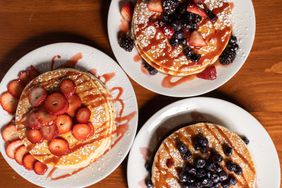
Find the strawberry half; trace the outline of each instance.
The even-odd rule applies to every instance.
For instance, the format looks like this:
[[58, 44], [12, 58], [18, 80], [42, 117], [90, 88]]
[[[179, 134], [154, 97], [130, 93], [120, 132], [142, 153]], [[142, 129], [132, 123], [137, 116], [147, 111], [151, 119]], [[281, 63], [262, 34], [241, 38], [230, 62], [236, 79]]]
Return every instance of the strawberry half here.
[[49, 144], [48, 147], [51, 153], [57, 156], [61, 156], [67, 154], [69, 150], [69, 145], [67, 141], [61, 138], [54, 138], [56, 139], [52, 139]]
[[34, 107], [36, 107], [42, 104], [45, 100], [47, 96], [47, 93], [45, 89], [41, 87], [34, 87], [36, 88], [32, 88], [30, 93], [28, 97], [30, 104]]
[[91, 115], [91, 111], [86, 107], [81, 107], [83, 108], [80, 108], [76, 114], [76, 120], [80, 123], [88, 123], [89, 120]]
[[30, 82], [30, 79], [27, 71], [21, 71], [20, 73], [19, 71], [18, 77], [21, 82], [25, 85], [29, 83], [27, 82]]
[[31, 129], [26, 131], [26, 136], [29, 141], [34, 144], [42, 142], [43, 138], [41, 131], [36, 129]]
[[47, 140], [52, 140], [56, 135], [57, 137], [57, 133], [56, 126], [52, 124], [53, 125], [45, 126], [41, 127], [41, 128], [40, 130], [43, 137], [44, 138]]
[[27, 116], [27, 120], [25, 124], [26, 126], [27, 127], [33, 129], [40, 129], [41, 125], [42, 127], [40, 120], [39, 122], [38, 113], [37, 111], [31, 111]]
[[30, 68], [29, 66], [27, 70], [30, 80], [31, 80], [38, 76], [40, 74], [38, 70], [33, 66], [31, 64]]
[[189, 12], [200, 15], [203, 19], [208, 17], [207, 16], [207, 15], [205, 11], [197, 6], [198, 5], [193, 4], [191, 5], [189, 5], [186, 10]]
[[68, 79], [63, 80], [60, 84], [60, 90], [67, 98], [71, 96], [75, 93], [75, 88], [76, 88], [75, 84], [72, 80]]
[[131, 22], [132, 18], [132, 6], [131, 2], [128, 2], [124, 4], [121, 8], [121, 14], [124, 20], [128, 22]]
[[15, 140], [9, 143], [6, 148], [6, 152], [7, 156], [13, 159], [14, 159], [14, 157], [16, 149], [22, 145], [23, 145], [22, 140], [21, 140], [17, 139], [19, 140]]
[[38, 161], [30, 154], [26, 154], [23, 158], [23, 166], [28, 170], [32, 170], [35, 162]]
[[56, 127], [57, 125], [58, 134], [62, 134], [66, 133], [70, 131], [72, 126], [72, 120], [70, 116], [65, 114], [63, 115], [59, 115], [56, 120], [55, 123]]
[[14, 157], [15, 157], [16, 162], [17, 162], [21, 165], [23, 164], [23, 160], [24, 154], [25, 156], [28, 152], [26, 146], [23, 145], [21, 146], [16, 149]]
[[77, 124], [73, 126], [72, 132], [73, 136], [78, 140], [84, 140], [89, 137], [91, 133], [91, 129], [89, 125], [87, 124]]
[[162, 1], [163, 0], [150, 0], [148, 4], [148, 8], [150, 11], [162, 13], [163, 12]]
[[47, 165], [39, 161], [36, 161], [34, 164], [34, 165], [33, 169], [36, 174], [41, 175], [45, 174], [45, 172], [46, 172], [48, 168]]
[[3, 109], [8, 112], [8, 113], [13, 114], [16, 112], [17, 105], [18, 103], [18, 99], [16, 98], [8, 92], [5, 92], [1, 94], [0, 99], [0, 104], [1, 104]]
[[198, 74], [197, 73], [197, 77], [208, 80], [215, 80], [217, 78], [217, 74], [216, 69], [214, 65], [207, 67], [205, 70]]
[[50, 94], [46, 99], [44, 103], [44, 108], [50, 113], [56, 115], [64, 114], [68, 109], [68, 107], [69, 105], [67, 100], [64, 95], [58, 92], [53, 92], [55, 93]]
[[197, 47], [202, 47], [207, 45], [201, 34], [197, 31], [194, 31], [191, 35], [189, 41], [189, 45]]
[[9, 124], [5, 126], [2, 131], [2, 137], [5, 142], [9, 142], [19, 138], [19, 136], [15, 125], [11, 124]]
[[36, 116], [39, 121], [41, 125], [42, 126], [48, 125], [46, 126], [53, 124], [56, 118], [56, 116], [49, 113], [42, 109], [41, 109], [36, 112]]
[[22, 92], [24, 88], [24, 86], [21, 82], [20, 80], [14, 80], [10, 81], [7, 87], [8, 88], [8, 92], [14, 96], [14, 97], [19, 98], [20, 98]]
[[73, 95], [69, 98], [67, 99], [69, 104], [69, 106], [67, 112], [71, 117], [75, 117], [74, 116], [77, 110], [81, 105], [82, 102], [81, 101], [80, 97], [77, 95], [75, 94]]

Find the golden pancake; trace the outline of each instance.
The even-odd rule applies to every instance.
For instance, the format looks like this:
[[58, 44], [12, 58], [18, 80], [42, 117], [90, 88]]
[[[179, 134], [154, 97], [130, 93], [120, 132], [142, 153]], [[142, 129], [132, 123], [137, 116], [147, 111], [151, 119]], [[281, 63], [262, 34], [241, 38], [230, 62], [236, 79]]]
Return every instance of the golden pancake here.
[[[73, 69], [67, 68], [65, 69], [59, 69], [41, 74], [30, 82], [24, 89], [18, 104], [15, 120], [17, 129], [20, 137], [23, 141], [25, 146], [29, 149], [31, 154], [37, 159], [45, 164], [54, 165], [59, 168], [74, 168], [86, 166], [92, 161], [100, 157], [104, 152], [110, 148], [112, 138], [116, 129], [114, 107], [113, 100], [105, 85], [97, 78], [91, 74]], [[91, 112], [90, 121], [92, 123], [94, 130], [94, 134], [85, 140], [79, 141], [69, 132], [63, 134], [59, 136], [65, 139], [69, 144], [70, 151], [68, 154], [58, 157], [51, 153], [48, 148], [48, 141], [46, 140], [40, 143], [32, 144], [26, 137], [26, 128], [24, 124], [26, 117], [26, 115], [32, 108], [29, 102], [28, 97], [33, 87], [42, 86], [48, 93], [58, 89], [60, 82], [65, 79], [70, 79], [75, 83], [76, 87], [75, 92], [80, 98], [83, 105], [88, 107]]]
[[[211, 152], [214, 151], [221, 155], [223, 160], [217, 164], [228, 174], [233, 176], [237, 180], [237, 184], [229, 187], [242, 187], [246, 188], [249, 187], [254, 188], [255, 186], [256, 173], [254, 163], [246, 145], [238, 135], [219, 125], [208, 123], [199, 123], [197, 124], [187, 126], [176, 131], [166, 138], [161, 144], [155, 155], [152, 170], [152, 181], [155, 188], [162, 188], [181, 187], [179, 176], [181, 169], [183, 169], [184, 165], [195, 163], [195, 158], [200, 157], [207, 160], [211, 156]], [[195, 143], [194, 139], [196, 135], [201, 135], [208, 140], [208, 145], [210, 149], [206, 153], [195, 149]], [[178, 148], [177, 144], [180, 140], [188, 149], [192, 154], [185, 162]], [[242, 174], [239, 175], [234, 172], [227, 169], [226, 164], [231, 161], [241, 166]], [[232, 155], [228, 156], [223, 150], [223, 145], [228, 144], [232, 149]], [[207, 166], [205, 166], [206, 171]]]
[[[176, 76], [184, 76], [191, 75], [202, 72], [206, 68], [216, 62], [228, 43], [232, 32], [231, 18], [232, 14], [231, 5], [227, 1], [221, 0], [205, 0], [205, 6], [217, 16], [217, 19], [214, 23], [207, 18], [202, 19], [197, 30], [202, 36], [206, 44], [205, 46], [199, 47], [191, 47], [195, 53], [202, 55], [200, 59], [197, 63], [193, 62], [184, 55], [182, 46], [181, 45], [174, 47], [170, 44], [169, 40], [165, 35], [156, 25], [150, 23], [150, 19], [153, 17], [160, 17], [161, 13], [148, 10], [148, 0], [138, 0], [135, 7], [132, 22], [132, 33], [135, 43], [135, 45], [139, 53], [146, 62], [159, 71], [165, 74]], [[202, 8], [202, 5], [198, 5]]]

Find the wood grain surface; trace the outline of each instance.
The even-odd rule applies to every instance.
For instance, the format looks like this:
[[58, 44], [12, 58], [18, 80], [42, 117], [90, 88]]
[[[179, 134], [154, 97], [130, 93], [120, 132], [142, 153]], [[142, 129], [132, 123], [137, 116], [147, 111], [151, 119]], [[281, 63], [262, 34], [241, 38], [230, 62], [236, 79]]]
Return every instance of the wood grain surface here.
[[[25, 1], [15, 0], [6, 1], [0, 0], [0, 79], [2, 79], [10, 67], [21, 57], [30, 51], [44, 45], [56, 42], [76, 42], [86, 44], [98, 48], [114, 58], [107, 36], [107, 16], [110, 0], [29, 0]], [[253, 0], [257, 22], [257, 28], [255, 42], [252, 50], [243, 68], [227, 83], [215, 91], [209, 93], [203, 96], [211, 96], [227, 100], [241, 106], [255, 116], [264, 126], [272, 138], [279, 153], [280, 161], [282, 161], [282, 18], [282, 0]], [[133, 81], [132, 81], [138, 100], [140, 112], [139, 128], [155, 112], [166, 105], [180, 99], [161, 96], [145, 89]], [[0, 187], [36, 187], [17, 174], [6, 162], [1, 156], [0, 159]], [[126, 168], [127, 158], [109, 177], [90, 187], [105, 188], [113, 187], [118, 188], [127, 187], [126, 176]]]

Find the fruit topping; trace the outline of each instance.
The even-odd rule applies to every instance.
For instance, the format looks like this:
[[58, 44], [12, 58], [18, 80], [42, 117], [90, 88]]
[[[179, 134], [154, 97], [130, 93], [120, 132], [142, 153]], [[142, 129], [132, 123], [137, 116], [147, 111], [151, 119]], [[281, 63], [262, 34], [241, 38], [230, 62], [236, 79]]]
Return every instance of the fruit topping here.
[[10, 81], [7, 87], [8, 88], [8, 92], [14, 96], [14, 97], [19, 98], [20, 98], [22, 92], [24, 88], [24, 86], [20, 80], [13, 80], [11, 81]]
[[76, 114], [76, 120], [80, 123], [88, 123], [91, 115], [91, 111], [86, 107], [83, 107], [79, 109]]
[[69, 106], [67, 112], [71, 117], [75, 117], [74, 116], [77, 110], [81, 105], [81, 100], [79, 96], [75, 94], [73, 95], [67, 99], [69, 104]]
[[42, 126], [40, 130], [43, 137], [44, 138], [47, 140], [50, 140], [57, 136], [57, 130], [55, 125], [53, 124], [46, 126]]
[[223, 158], [216, 150], [212, 150], [210, 156], [212, 162], [216, 163], [220, 163], [223, 159]]
[[60, 84], [60, 90], [67, 98], [73, 95], [75, 92], [76, 87], [74, 82], [73, 81], [69, 79], [67, 79], [63, 80]]
[[238, 175], [241, 175], [242, 173], [242, 168], [237, 164], [231, 161], [227, 161], [226, 163], [226, 167], [229, 171], [234, 172]]
[[176, 147], [180, 153], [180, 154], [183, 159], [184, 160], [188, 160], [192, 155], [192, 154], [185, 144], [180, 140], [176, 140]]
[[198, 158], [194, 160], [194, 164], [196, 168], [204, 168], [206, 164], [206, 160], [201, 158]]
[[67, 141], [61, 138], [55, 138], [51, 140], [48, 146], [50, 152], [55, 155], [57, 156], [61, 156], [67, 154], [69, 151], [69, 145]]
[[123, 19], [128, 22], [131, 22], [132, 18], [132, 4], [130, 2], [126, 2], [121, 8], [121, 14]]
[[13, 124], [9, 124], [5, 126], [2, 131], [2, 137], [5, 142], [9, 142], [19, 138], [17, 130], [15, 125]]
[[5, 92], [1, 94], [0, 99], [0, 104], [1, 104], [3, 109], [9, 113], [12, 114], [16, 112], [17, 105], [18, 103], [18, 99], [16, 98], [8, 92]]
[[131, 52], [134, 46], [134, 41], [130, 36], [129, 34], [122, 32], [121, 31], [118, 35], [118, 42], [120, 46], [120, 47], [129, 52]]
[[217, 75], [216, 69], [214, 65], [207, 67], [205, 70], [198, 74], [197, 73], [197, 77], [208, 80], [212, 80], [216, 79]]
[[64, 95], [58, 92], [53, 92], [55, 93], [50, 94], [46, 99], [44, 103], [44, 108], [50, 113], [56, 115], [65, 114], [63, 113], [67, 112], [68, 108], [69, 105], [67, 100]]
[[205, 9], [207, 15], [212, 22], [215, 22], [217, 20], [217, 16], [210, 10], [209, 9]]
[[23, 159], [24, 155], [26, 155], [28, 152], [26, 146], [23, 145], [21, 146], [16, 149], [14, 157], [15, 157], [16, 163], [17, 161], [20, 165], [21, 164], [23, 163]]
[[235, 36], [231, 36], [227, 46], [223, 52], [220, 56], [219, 58], [219, 62], [223, 65], [227, 65], [233, 63], [233, 62], [235, 59], [237, 52], [237, 51], [239, 47], [237, 43], [237, 38]]
[[20, 73], [19, 71], [18, 77], [22, 83], [26, 85], [26, 83], [27, 85], [30, 80], [29, 76], [27, 71], [21, 71]]
[[48, 167], [47, 166], [47, 165], [39, 161], [36, 161], [34, 164], [34, 172], [39, 175], [42, 175], [46, 173], [44, 172], [46, 172]]
[[250, 141], [249, 140], [246, 136], [240, 136], [242, 140], [243, 140], [246, 145], [248, 145]]
[[31, 129], [26, 131], [26, 136], [29, 141], [34, 144], [42, 142], [43, 138], [41, 131], [36, 129]]
[[226, 156], [231, 156], [232, 155], [232, 151], [233, 151], [231, 147], [227, 144], [223, 144], [222, 147], [223, 151]]
[[163, 12], [162, 1], [163, 0], [150, 0], [148, 4], [148, 9], [151, 11], [155, 12], [159, 12], [159, 13]]
[[30, 68], [29, 66], [27, 70], [30, 80], [31, 80], [38, 76], [40, 74], [37, 69], [33, 66], [31, 64]]
[[90, 136], [91, 132], [91, 127], [87, 124], [77, 124], [73, 126], [72, 132], [73, 136], [78, 140], [84, 140]]
[[38, 116], [38, 111], [32, 111], [30, 112], [29, 112], [27, 116], [26, 127], [33, 129], [40, 129], [41, 125], [41, 121], [40, 123]]
[[165, 26], [161, 27], [161, 30], [168, 39], [169, 39], [173, 36], [174, 32], [174, 30], [171, 26], [167, 25], [163, 25]]
[[194, 4], [192, 4], [187, 7], [187, 11], [201, 16], [202, 18], [206, 18], [207, 16], [206, 12], [202, 9], [196, 5]]
[[170, 15], [174, 13], [176, 9], [179, 5], [180, 4], [178, 0], [163, 0], [162, 6], [165, 13], [166, 13]]
[[207, 45], [201, 34], [197, 31], [194, 31], [191, 35], [189, 41], [189, 45], [196, 47], [202, 47]]
[[56, 120], [55, 123], [56, 127], [57, 125], [58, 134], [62, 134], [66, 133], [70, 131], [72, 127], [72, 120], [70, 116], [65, 114], [61, 115], [59, 115]]
[[153, 67], [147, 63], [145, 62], [143, 62], [143, 65], [146, 70], [147, 70], [150, 75], [154, 75], [158, 73], [158, 71]]
[[45, 89], [41, 87], [34, 87], [36, 88], [32, 88], [30, 93], [28, 97], [29, 101], [29, 102], [33, 107], [37, 107], [42, 104], [45, 100], [47, 96], [47, 93]]
[[195, 135], [192, 139], [192, 142], [195, 149], [196, 150], [201, 150], [201, 148], [205, 148], [209, 146], [209, 144], [208, 139], [201, 134], [199, 134]]
[[30, 154], [26, 154], [23, 158], [23, 166], [28, 170], [32, 170], [35, 162], [38, 161]]
[[14, 159], [14, 157], [16, 149], [22, 145], [23, 145], [22, 140], [21, 140], [17, 139], [19, 140], [15, 140], [9, 143], [6, 148], [6, 152], [7, 156], [13, 159]]

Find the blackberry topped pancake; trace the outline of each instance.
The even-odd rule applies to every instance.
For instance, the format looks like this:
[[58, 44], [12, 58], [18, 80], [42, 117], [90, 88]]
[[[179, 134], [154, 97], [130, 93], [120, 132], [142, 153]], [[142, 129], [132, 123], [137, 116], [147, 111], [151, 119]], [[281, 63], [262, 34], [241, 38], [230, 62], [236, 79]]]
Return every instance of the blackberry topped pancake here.
[[132, 22], [132, 33], [137, 50], [144, 60], [157, 70], [163, 73], [175, 76], [183, 76], [196, 74], [201, 72], [211, 65], [215, 63], [226, 47], [229, 41], [232, 31], [231, 19], [232, 15], [231, 7], [230, 3], [225, 0], [142, 0], [138, 0], [135, 7]]
[[114, 121], [115, 117], [113, 100], [105, 85], [97, 78], [91, 74], [73, 69], [58, 69], [40, 75], [31, 81], [24, 89], [18, 104], [15, 121], [19, 136], [27, 147], [31, 155], [43, 163], [53, 165], [59, 168], [74, 168], [86, 166], [92, 161], [103, 155], [104, 152], [110, 148], [112, 137], [116, 129]]
[[251, 156], [244, 141], [236, 134], [221, 126], [209, 123], [200, 123], [188, 126], [187, 126], [176, 131], [164, 140], [155, 154], [152, 170], [152, 180], [154, 187], [158, 188], [197, 187], [241, 187], [245, 188], [250, 187], [255, 187], [255, 183], [256, 173], [253, 161]]

